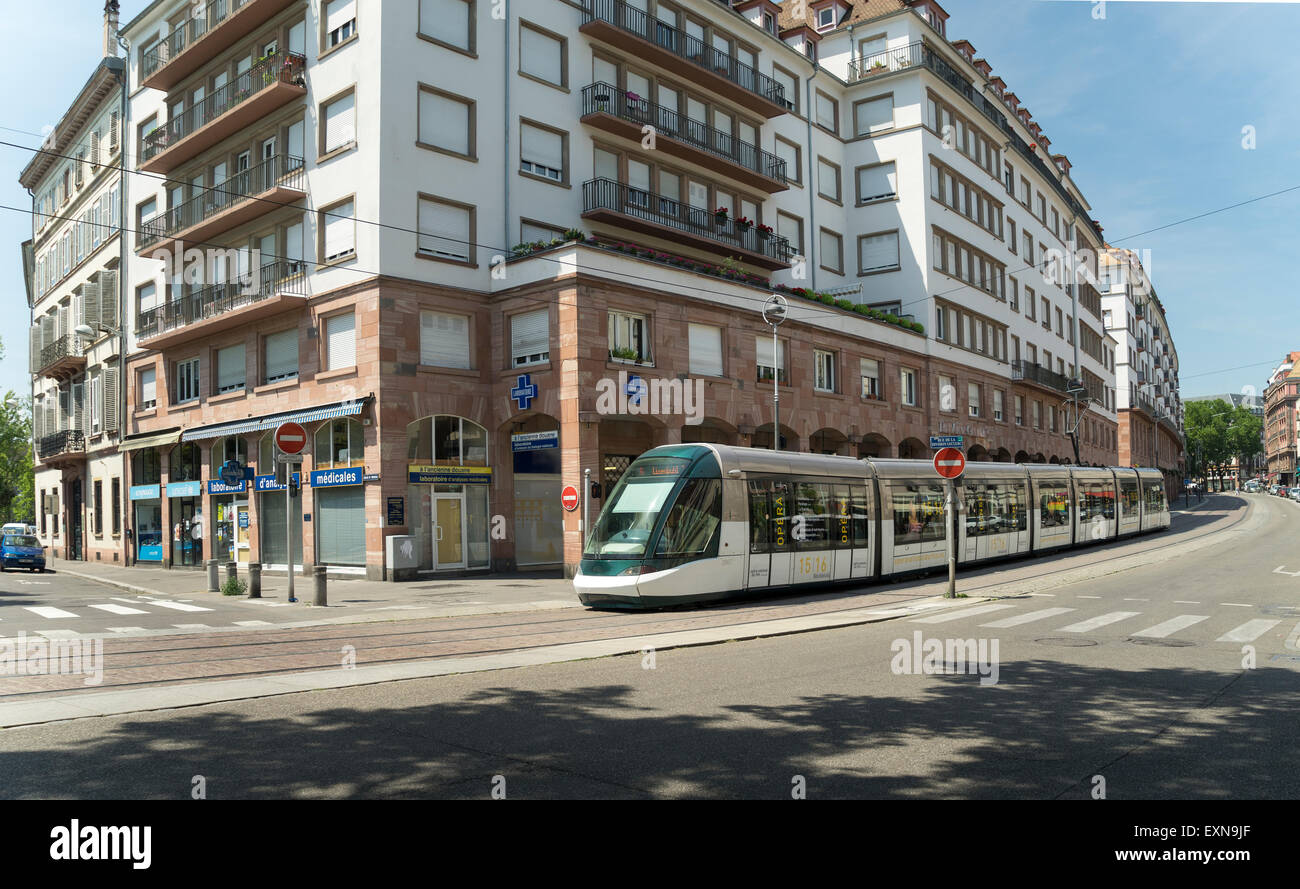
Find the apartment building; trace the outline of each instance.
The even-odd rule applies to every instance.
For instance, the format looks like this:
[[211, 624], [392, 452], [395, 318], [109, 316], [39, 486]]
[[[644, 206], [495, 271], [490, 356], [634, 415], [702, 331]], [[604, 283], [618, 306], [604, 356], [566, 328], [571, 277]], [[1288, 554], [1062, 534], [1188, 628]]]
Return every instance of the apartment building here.
[[1290, 352], [1270, 375], [1264, 395], [1265, 409], [1264, 435], [1268, 477], [1273, 482], [1289, 485], [1296, 483], [1297, 432], [1300, 427], [1300, 389], [1300, 352]]
[[1121, 465], [1156, 466], [1164, 472], [1170, 490], [1179, 490], [1186, 468], [1183, 401], [1180, 394], [1178, 356], [1163, 306], [1137, 252], [1107, 246], [1101, 257], [1102, 302], [1105, 326], [1117, 343], [1116, 381], [1119, 411], [1119, 458]]
[[[1075, 462], [1065, 392], [1076, 379], [1093, 400], [1078, 424], [1080, 462], [1110, 465], [1118, 458], [1114, 355], [1095, 288], [1079, 280], [1078, 248], [1103, 241], [1063, 156], [969, 43], [947, 39], [947, 14], [932, 0], [810, 4], [804, 21], [773, 2], [515, 0], [502, 20], [488, 3], [444, 0], [383, 4], [369, 0], [220, 0], [204, 5], [159, 0], [122, 28], [130, 47], [126, 438], [132, 524], [164, 531], [160, 548], [136, 557], [181, 566], [213, 557], [283, 566], [287, 550], [335, 570], [393, 577], [385, 540], [411, 538], [415, 573], [575, 567], [581, 550], [580, 512], [563, 512], [558, 493], [591, 473], [593, 510], [633, 457], [655, 445], [687, 440], [773, 445], [772, 381], [780, 390], [779, 445], [790, 450], [927, 458], [929, 434], [963, 434], [972, 460]], [[311, 439], [292, 500], [270, 436], [288, 418], [307, 424]], [[791, 302], [775, 348], [759, 311], [775, 289]], [[251, 468], [252, 478], [230, 485], [219, 474], [231, 460]]]
[[41, 541], [60, 559], [123, 563], [127, 553], [125, 538], [125, 473], [118, 449], [124, 412], [122, 365], [121, 242], [117, 232], [123, 197], [121, 174], [124, 63], [116, 54], [114, 2], [104, 17], [104, 56], [19, 177], [33, 197], [32, 241], [24, 245], [29, 269], [27, 298], [31, 313], [30, 337], [37, 528]]

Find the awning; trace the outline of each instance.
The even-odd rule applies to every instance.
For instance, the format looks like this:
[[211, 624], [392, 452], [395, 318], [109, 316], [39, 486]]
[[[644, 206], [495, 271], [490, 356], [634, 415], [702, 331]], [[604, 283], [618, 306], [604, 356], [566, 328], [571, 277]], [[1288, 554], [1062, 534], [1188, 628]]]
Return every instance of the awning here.
[[181, 438], [182, 442], [208, 439], [272, 429], [285, 422], [307, 423], [359, 414], [369, 398], [342, 402], [296, 411], [284, 412], [267, 416], [184, 430]]
[[119, 453], [152, 447], [173, 446], [181, 440], [181, 430], [177, 428], [161, 433], [154, 433], [137, 437], [131, 437], [123, 439], [118, 446]]

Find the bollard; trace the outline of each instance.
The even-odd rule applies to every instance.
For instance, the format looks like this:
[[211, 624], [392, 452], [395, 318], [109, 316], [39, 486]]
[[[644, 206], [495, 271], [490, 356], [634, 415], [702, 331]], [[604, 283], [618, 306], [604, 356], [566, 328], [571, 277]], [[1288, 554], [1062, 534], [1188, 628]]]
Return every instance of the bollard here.
[[313, 604], [317, 606], [327, 606], [327, 571], [326, 566], [318, 564], [314, 566], [314, 591], [315, 595]]
[[207, 560], [208, 582], [208, 591], [213, 592], [217, 592], [220, 590], [218, 561], [214, 559]]
[[249, 585], [248, 598], [261, 599], [261, 563], [257, 562], [252, 562], [248, 563]]
[[237, 566], [235, 562], [226, 562], [226, 576], [228, 581], [237, 579]]

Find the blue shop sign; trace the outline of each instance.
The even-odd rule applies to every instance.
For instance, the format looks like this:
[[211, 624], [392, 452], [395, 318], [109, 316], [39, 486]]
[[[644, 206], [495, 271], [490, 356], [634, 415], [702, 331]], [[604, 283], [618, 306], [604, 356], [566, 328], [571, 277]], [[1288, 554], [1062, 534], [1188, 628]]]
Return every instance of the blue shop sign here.
[[346, 468], [328, 469], [313, 471], [310, 477], [310, 484], [312, 488], [359, 485], [364, 483], [364, 467], [347, 467]]
[[241, 493], [245, 492], [247, 483], [242, 481], [237, 485], [227, 485], [224, 481], [218, 480], [210, 480], [208, 484], [208, 494], [215, 495]]
[[543, 432], [516, 434], [511, 436], [512, 452], [519, 452], [555, 448], [559, 448], [559, 430], [552, 430]]
[[166, 487], [166, 490], [168, 498], [198, 497], [202, 495], [202, 486], [200, 481], [190, 481], [188, 482], [169, 482]]
[[161, 499], [161, 485], [157, 484], [151, 485], [134, 485], [129, 488], [129, 499], [132, 501], [156, 499]]
[[[285, 491], [286, 485], [276, 483], [276, 474], [268, 474], [254, 477], [254, 488], [257, 492], [280, 491]], [[296, 472], [292, 474], [292, 478], [300, 483], [300, 473]]]

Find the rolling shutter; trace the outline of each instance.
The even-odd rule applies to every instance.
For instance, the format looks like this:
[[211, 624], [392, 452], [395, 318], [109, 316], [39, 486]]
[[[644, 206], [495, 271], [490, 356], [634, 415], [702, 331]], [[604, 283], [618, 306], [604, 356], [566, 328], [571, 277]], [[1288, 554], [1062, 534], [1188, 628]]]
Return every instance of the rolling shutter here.
[[142, 406], [156, 403], [157, 398], [156, 389], [156, 371], [152, 368], [141, 371], [140, 380], [140, 402]]
[[884, 234], [864, 237], [860, 242], [861, 259], [862, 271], [866, 272], [898, 267], [899, 263], [898, 238], [896, 231]]
[[[721, 333], [720, 327], [691, 323], [688, 330], [689, 358], [689, 372], [715, 376], [723, 376]], [[770, 341], [767, 346], [769, 354], [771, 347]]]
[[419, 203], [418, 235], [417, 248], [419, 252], [463, 261], [469, 259], [470, 215], [468, 210], [428, 200], [421, 199]]
[[245, 346], [241, 343], [217, 350], [217, 380], [218, 392], [234, 391], [243, 388], [246, 382], [245, 363]]
[[326, 212], [325, 222], [325, 262], [353, 251], [355, 242], [355, 220], [353, 219], [354, 205], [351, 200]]
[[859, 188], [859, 197], [863, 202], [896, 194], [896, 181], [895, 164], [891, 162], [866, 168], [860, 171]]
[[466, 369], [470, 369], [468, 319], [463, 316], [427, 311], [421, 313], [420, 364]]
[[559, 171], [564, 170], [563, 139], [559, 134], [525, 124], [521, 130], [521, 160]]
[[419, 141], [463, 155], [470, 154], [469, 137], [469, 106], [465, 103], [434, 93], [421, 90], [419, 98]]
[[329, 370], [341, 369], [355, 365], [355, 315], [350, 313], [335, 315], [326, 319], [327, 358]]
[[563, 68], [562, 43], [531, 28], [526, 27], [521, 29], [521, 70], [529, 74], [555, 84], [563, 84]]
[[327, 33], [336, 30], [355, 18], [355, 9], [354, 0], [335, 0], [328, 4], [326, 29]]
[[859, 135], [893, 126], [893, 99], [891, 95], [882, 98], [866, 101], [859, 104], [857, 109], [858, 113], [857, 126]]
[[326, 154], [355, 140], [355, 94], [350, 94], [337, 100], [326, 108], [326, 133], [324, 150]]
[[296, 376], [298, 372], [298, 330], [295, 328], [269, 335], [265, 338], [266, 362], [266, 382], [271, 382]]
[[549, 356], [549, 313], [546, 308], [514, 315], [511, 319], [512, 358], [515, 365], [532, 361], [546, 360], [542, 356]]
[[756, 364], [760, 366], [775, 367], [779, 369], [783, 367], [783, 343], [778, 341], [776, 351], [776, 361], [773, 360], [773, 344], [770, 338], [763, 336], [756, 337], [757, 355]]

